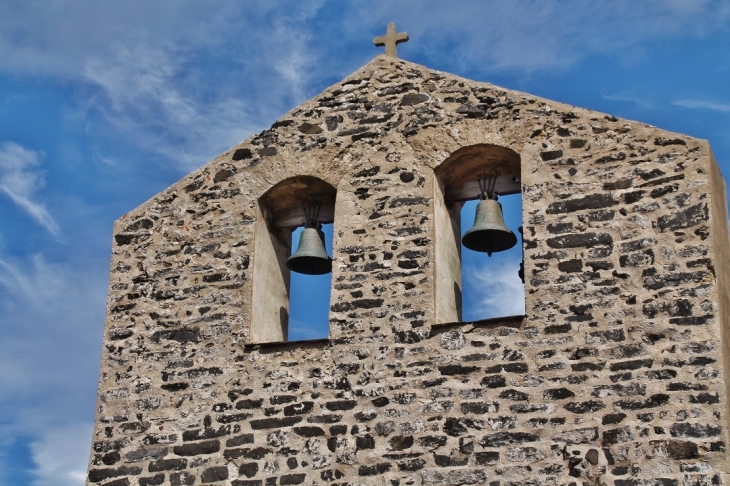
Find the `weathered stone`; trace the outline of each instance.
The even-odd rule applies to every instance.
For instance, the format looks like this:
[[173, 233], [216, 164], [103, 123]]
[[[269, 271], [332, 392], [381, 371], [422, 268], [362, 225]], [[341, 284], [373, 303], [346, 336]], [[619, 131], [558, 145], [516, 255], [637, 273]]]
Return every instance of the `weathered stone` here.
[[[725, 331], [729, 320], [721, 297], [728, 294], [727, 233], [722, 182], [707, 142], [437, 72], [401, 60], [378, 58], [354, 74], [129, 213], [115, 224], [97, 423], [89, 473], [90, 485], [229, 484], [236, 486], [299, 484], [485, 484], [495, 486], [710, 484], [726, 472]], [[468, 270], [460, 265], [459, 212], [462, 202], [479, 196], [475, 176], [496, 170], [501, 203], [522, 198], [524, 298], [524, 316], [492, 316], [460, 323], [461, 298], [473, 295]], [[314, 341], [286, 342], [290, 292], [296, 292], [286, 266], [292, 229], [303, 223], [302, 204], [321, 202], [320, 220], [332, 223], [332, 268], [327, 335]], [[494, 260], [484, 257], [485, 270], [496, 271]]]

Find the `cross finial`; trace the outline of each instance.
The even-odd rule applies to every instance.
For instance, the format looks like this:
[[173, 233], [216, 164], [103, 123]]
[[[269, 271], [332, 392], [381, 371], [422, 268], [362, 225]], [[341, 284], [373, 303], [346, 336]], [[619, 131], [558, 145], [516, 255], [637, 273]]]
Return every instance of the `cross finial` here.
[[394, 23], [389, 23], [387, 27], [387, 32], [385, 36], [376, 37], [373, 41], [376, 46], [385, 46], [386, 50], [384, 55], [397, 58], [397, 52], [396, 48], [397, 44], [405, 42], [409, 40], [408, 34], [404, 32], [400, 33], [396, 33], [396, 27]]

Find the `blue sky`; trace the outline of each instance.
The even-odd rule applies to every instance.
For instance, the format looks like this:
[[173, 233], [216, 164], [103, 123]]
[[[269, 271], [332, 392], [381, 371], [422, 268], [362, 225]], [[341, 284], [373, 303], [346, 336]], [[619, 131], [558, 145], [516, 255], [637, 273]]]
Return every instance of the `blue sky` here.
[[[497, 1], [373, 0], [290, 1], [108, 0], [6, 0], [0, 3], [0, 485], [82, 485], [88, 456], [95, 403], [113, 221], [234, 144], [267, 127], [285, 112], [351, 73], [380, 52], [371, 42], [392, 21], [412, 39], [398, 49], [401, 58], [443, 71], [708, 139], [726, 178], [730, 175], [730, 0]], [[467, 279], [506, 288], [499, 276], [515, 271], [513, 262], [502, 267], [476, 264]]]

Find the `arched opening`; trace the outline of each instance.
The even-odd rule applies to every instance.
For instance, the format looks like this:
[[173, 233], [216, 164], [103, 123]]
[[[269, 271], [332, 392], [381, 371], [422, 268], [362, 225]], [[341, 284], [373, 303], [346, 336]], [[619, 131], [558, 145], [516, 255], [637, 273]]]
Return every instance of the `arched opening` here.
[[[436, 293], [436, 322], [469, 321], [524, 314], [524, 286], [520, 274], [522, 259], [522, 238], [519, 230], [522, 224], [521, 175], [520, 156], [513, 150], [496, 145], [478, 144], [457, 150], [436, 168], [435, 201]], [[497, 200], [502, 209], [489, 213], [489, 227], [499, 219], [496, 215], [501, 213], [507, 230], [513, 233], [517, 243], [510, 249], [496, 250], [491, 254], [471, 250], [462, 244], [462, 238], [475, 222], [475, 211], [481, 198], [485, 197], [484, 187], [488, 187], [492, 198]]]
[[250, 342], [259, 343], [324, 338], [328, 336], [328, 319], [331, 273], [320, 275], [304, 275], [291, 271], [286, 262], [298, 248], [299, 238], [305, 226], [315, 226], [323, 230], [327, 254], [332, 255], [332, 228], [336, 191], [332, 185], [318, 178], [310, 176], [295, 176], [278, 183], [259, 198], [257, 224], [255, 234], [251, 335]]

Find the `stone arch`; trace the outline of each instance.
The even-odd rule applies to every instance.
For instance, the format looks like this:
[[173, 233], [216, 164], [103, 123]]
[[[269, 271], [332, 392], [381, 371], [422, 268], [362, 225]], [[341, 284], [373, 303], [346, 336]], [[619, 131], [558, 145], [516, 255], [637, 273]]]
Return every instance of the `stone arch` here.
[[462, 320], [461, 228], [460, 212], [464, 202], [478, 197], [480, 192], [476, 177], [485, 173], [497, 176], [495, 191], [501, 195], [521, 193], [522, 164], [520, 155], [510, 148], [493, 144], [480, 143], [459, 148], [453, 152], [434, 168], [434, 206], [435, 300], [435, 323], [456, 322]]
[[336, 190], [330, 183], [314, 176], [302, 175], [287, 178], [276, 183], [258, 198], [256, 223], [254, 234], [253, 279], [251, 305], [251, 327], [250, 342], [259, 343], [287, 341], [288, 335], [290, 272], [285, 264], [292, 251], [292, 231], [306, 222], [302, 206], [311, 202], [321, 203], [320, 222], [329, 223], [334, 221]]

